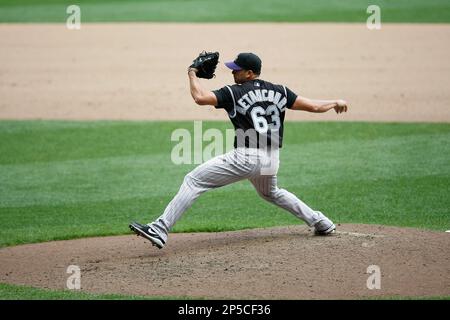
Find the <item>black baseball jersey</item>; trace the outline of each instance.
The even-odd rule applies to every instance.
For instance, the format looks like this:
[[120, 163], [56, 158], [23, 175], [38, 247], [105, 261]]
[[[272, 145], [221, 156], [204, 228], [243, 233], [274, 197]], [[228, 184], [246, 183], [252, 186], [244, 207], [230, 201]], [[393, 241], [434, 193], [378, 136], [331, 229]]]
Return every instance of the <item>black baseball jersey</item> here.
[[261, 148], [278, 146], [282, 147], [284, 121], [286, 108], [291, 108], [297, 98], [296, 94], [286, 87], [281, 85], [276, 85], [260, 79], [256, 79], [240, 84], [226, 86], [218, 90], [213, 91], [217, 98], [218, 104], [214, 108], [222, 108], [226, 110], [235, 128], [235, 136], [234, 147]]

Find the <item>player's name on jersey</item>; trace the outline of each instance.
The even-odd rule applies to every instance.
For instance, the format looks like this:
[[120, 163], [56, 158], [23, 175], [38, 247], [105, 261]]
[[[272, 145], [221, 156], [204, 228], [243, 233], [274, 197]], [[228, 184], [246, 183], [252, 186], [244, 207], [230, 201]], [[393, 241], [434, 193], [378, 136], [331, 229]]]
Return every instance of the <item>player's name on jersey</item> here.
[[273, 90], [261, 89], [256, 89], [251, 91], [250, 91], [243, 95], [237, 102], [237, 111], [241, 113], [241, 114], [245, 114], [248, 109], [252, 106], [257, 103], [264, 102], [268, 102], [276, 105], [278, 109], [282, 112], [288, 100], [284, 96], [281, 100], [282, 94]]

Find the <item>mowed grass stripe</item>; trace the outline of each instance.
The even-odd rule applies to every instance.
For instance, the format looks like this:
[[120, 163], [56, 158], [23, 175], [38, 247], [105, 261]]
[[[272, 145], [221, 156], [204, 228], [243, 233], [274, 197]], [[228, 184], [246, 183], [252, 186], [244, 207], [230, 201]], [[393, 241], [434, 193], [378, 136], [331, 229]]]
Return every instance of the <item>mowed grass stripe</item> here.
[[[193, 122], [118, 122], [0, 121], [0, 175], [0, 246], [90, 236], [128, 233], [127, 223], [134, 219], [147, 222], [157, 217], [176, 193], [183, 178], [195, 165], [173, 165], [170, 160], [171, 149], [177, 143], [170, 141], [171, 132], [177, 128], [186, 128], [192, 132]], [[450, 124], [386, 124], [325, 122], [327, 123], [286, 123], [285, 146], [282, 151], [279, 185], [293, 192], [314, 208], [324, 212], [339, 223], [354, 222], [409, 226], [442, 230], [449, 228], [450, 220], [448, 192], [450, 183], [449, 160]], [[175, 227], [173, 232], [220, 231], [303, 223], [290, 214], [260, 199], [249, 182], [245, 181], [203, 194]], [[203, 131], [209, 128], [227, 129], [230, 125], [224, 122], [206, 122]]]
[[[94, 294], [85, 292], [81, 292], [73, 290], [52, 290], [36, 288], [27, 286], [6, 284], [0, 284], [0, 300], [170, 300], [174, 299], [177, 300], [206, 299], [208, 298], [196, 297], [195, 298], [189, 297], [163, 296], [138, 296], [111, 294]], [[390, 297], [372, 297], [368, 300], [450, 300], [450, 296], [416, 297], [406, 297], [392, 296]], [[364, 298], [365, 301], [368, 298]]]
[[179, 300], [185, 300], [193, 299], [188, 297], [150, 296], [136, 296], [130, 295], [108, 294], [95, 294], [73, 290], [51, 290], [19, 285], [4, 284], [0, 283], [0, 300], [170, 300], [174, 299]]
[[[138, 21], [171, 22], [316, 22], [356, 22], [365, 23], [369, 15], [366, 11], [369, 5], [378, 5], [381, 9], [382, 22], [450, 22], [450, 3], [445, 0], [398, 0], [394, 1], [384, 0], [348, 0], [344, 1], [336, 0], [249, 0], [245, 1], [237, 0], [222, 1], [218, 0], [192, 0], [188, 1], [178, 0], [132, 0], [128, 1], [80, 0], [75, 3], [80, 6], [82, 22], [115, 22]], [[38, 1], [20, 0], [0, 0], [0, 22], [52, 22], [65, 23], [68, 17], [65, 9], [74, 2], [63, 0], [42, 0]]]
[[[171, 141], [171, 133], [178, 128], [188, 129], [192, 134], [194, 126], [193, 122], [109, 121], [12, 121], [1, 120], [0, 125], [0, 165], [7, 164], [13, 164], [85, 159], [93, 159], [134, 155], [152, 155], [170, 153], [174, 144]], [[382, 124], [376, 123], [320, 122], [296, 124], [295, 122], [286, 122], [285, 143], [302, 145], [317, 142], [331, 142], [351, 139], [360, 140], [373, 140], [381, 138], [408, 136], [418, 134], [438, 134], [450, 132], [449, 124], [408, 124], [390, 123]], [[211, 128], [216, 128], [222, 131], [233, 128], [230, 122], [208, 121], [203, 123], [203, 132]]]
[[[144, 156], [112, 157], [97, 159], [56, 161], [50, 162], [0, 166], [0, 175], [2, 179], [0, 186], [0, 207], [8, 207], [38, 205], [60, 205], [72, 203], [81, 203], [123, 199], [145, 198], [149, 196], [163, 196], [177, 189], [183, 177], [193, 166], [178, 166], [171, 162], [170, 153]], [[361, 170], [372, 180], [382, 179], [386, 177], [412, 176], [419, 177], [424, 175], [443, 174], [450, 176], [450, 169], [445, 158], [438, 156], [441, 152], [440, 147], [450, 140], [450, 134], [429, 134], [376, 139], [359, 146], [359, 140], [354, 139], [335, 142], [319, 142], [290, 146], [283, 150], [281, 175], [286, 171], [288, 179], [293, 179], [294, 184], [303, 188], [340, 181], [344, 174], [346, 181], [359, 180]], [[313, 165], [317, 157], [321, 157], [320, 166]], [[167, 175], [161, 172], [169, 172], [174, 179], [167, 180]], [[328, 170], [324, 175], [323, 167]], [[423, 151], [418, 154], [417, 149]]]
[[[403, 178], [394, 180], [379, 180], [375, 182], [357, 181], [351, 185], [344, 183], [305, 188], [283, 185], [313, 207], [327, 213], [336, 223], [362, 223], [404, 226], [441, 230], [448, 229], [449, 222], [448, 203], [447, 199], [449, 179], [432, 176], [414, 179]], [[0, 221], [2, 225], [0, 232], [1, 245], [66, 239], [100, 235], [102, 236], [128, 233], [128, 221], [136, 219], [146, 222], [155, 219], [170, 200], [170, 196], [145, 199], [131, 199], [124, 201], [116, 201], [85, 204], [74, 206], [48, 206], [17, 208], [0, 208]], [[302, 224], [302, 222], [286, 212], [260, 199], [247, 183], [240, 183], [243, 190], [232, 190], [236, 185], [204, 194], [183, 217], [175, 227], [173, 232], [210, 232], [285, 225]], [[426, 190], [429, 183], [435, 187], [435, 191], [431, 192]], [[406, 196], [404, 188], [405, 184], [410, 186]], [[416, 199], [420, 194], [420, 202]]]

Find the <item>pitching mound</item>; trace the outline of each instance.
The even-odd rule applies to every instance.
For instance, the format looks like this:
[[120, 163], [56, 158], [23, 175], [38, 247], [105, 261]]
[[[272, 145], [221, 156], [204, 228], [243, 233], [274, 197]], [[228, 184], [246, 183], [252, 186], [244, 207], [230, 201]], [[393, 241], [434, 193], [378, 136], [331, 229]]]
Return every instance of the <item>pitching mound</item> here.
[[[450, 295], [450, 234], [406, 228], [366, 225], [347, 224], [339, 226], [339, 232], [329, 237], [314, 236], [307, 226], [296, 226], [217, 233], [171, 234], [168, 246], [162, 250], [158, 250], [143, 239], [132, 235], [51, 242], [4, 248], [0, 250], [0, 282], [28, 285], [42, 288], [65, 289], [68, 276], [66, 270], [69, 265], [78, 265], [81, 270], [81, 290], [96, 293], [108, 293], [219, 298], [280, 299], [301, 299], [358, 298], [376, 296], [435, 296]], [[379, 266], [381, 275], [381, 288], [369, 290], [367, 286], [368, 275], [367, 270], [370, 265]]]

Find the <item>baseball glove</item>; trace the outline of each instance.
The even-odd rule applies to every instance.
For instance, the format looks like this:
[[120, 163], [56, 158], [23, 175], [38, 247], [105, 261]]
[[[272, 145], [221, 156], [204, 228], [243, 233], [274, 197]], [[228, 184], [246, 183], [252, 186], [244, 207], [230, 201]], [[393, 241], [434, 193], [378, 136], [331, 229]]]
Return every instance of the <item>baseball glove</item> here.
[[209, 52], [203, 51], [193, 62], [190, 68], [195, 68], [199, 71], [196, 72], [197, 77], [199, 78], [212, 79], [215, 75], [214, 73], [216, 68], [219, 61], [219, 52]]

